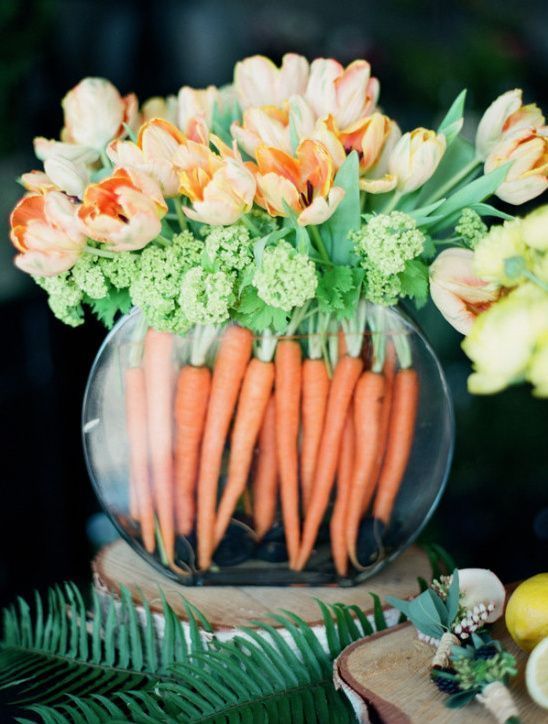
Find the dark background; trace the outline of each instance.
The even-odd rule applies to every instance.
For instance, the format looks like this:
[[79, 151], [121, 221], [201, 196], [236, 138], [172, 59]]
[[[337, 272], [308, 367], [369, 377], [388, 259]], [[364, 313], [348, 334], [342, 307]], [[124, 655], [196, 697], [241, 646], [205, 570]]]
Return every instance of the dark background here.
[[[294, 50], [309, 56], [332, 56], [344, 62], [360, 57], [368, 58], [381, 82], [381, 105], [406, 130], [417, 125], [433, 126], [460, 89], [467, 86], [471, 134], [478, 115], [500, 92], [518, 86], [524, 88], [526, 99], [547, 108], [548, 2], [466, 0], [454, 4], [429, 0], [264, 1], [260, 0], [201, 1], [157, 0], [153, 3], [117, 0], [47, 0], [28, 2], [0, 0], [0, 206], [3, 242], [0, 246], [0, 433], [2, 460], [0, 471], [0, 604], [12, 597], [63, 579], [87, 580], [92, 553], [111, 533], [87, 480], [80, 444], [80, 406], [87, 374], [105, 331], [93, 320], [75, 331], [64, 326], [50, 315], [43, 293], [11, 266], [12, 249], [7, 237], [7, 215], [22, 191], [13, 181], [19, 173], [39, 166], [32, 153], [33, 136], [57, 137], [62, 123], [60, 101], [65, 92], [87, 74], [109, 77], [124, 94], [134, 90], [142, 101], [152, 95], [175, 93], [182, 84], [200, 85], [228, 83], [235, 60], [259, 52], [278, 60], [285, 51]], [[441, 358], [453, 392], [457, 421], [456, 455], [446, 495], [422, 538], [442, 543], [461, 564], [493, 567], [506, 582], [548, 569], [548, 402], [533, 399], [525, 386], [491, 397], [472, 397], [465, 391], [469, 365], [459, 347], [459, 338], [429, 306], [416, 315]]]

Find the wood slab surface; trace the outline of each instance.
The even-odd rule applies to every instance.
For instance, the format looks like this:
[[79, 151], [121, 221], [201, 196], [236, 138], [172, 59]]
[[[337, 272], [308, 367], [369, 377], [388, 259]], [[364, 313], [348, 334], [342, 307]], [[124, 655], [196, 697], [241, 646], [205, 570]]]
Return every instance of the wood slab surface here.
[[128, 587], [136, 603], [145, 597], [154, 611], [161, 612], [160, 589], [164, 594], [168, 602], [181, 619], [186, 619], [183, 604], [183, 596], [202, 611], [214, 628], [222, 630], [250, 624], [253, 620], [266, 620], [271, 613], [286, 609], [296, 613], [313, 626], [321, 624], [321, 618], [315, 598], [331, 604], [337, 602], [359, 605], [365, 612], [372, 611], [371, 591], [379, 595], [384, 604], [385, 595], [408, 597], [418, 594], [417, 577], [430, 578], [431, 570], [426, 554], [419, 547], [411, 547], [382, 571], [359, 586], [344, 588], [334, 586], [326, 587], [219, 586], [211, 587], [193, 587], [180, 585], [153, 568], [123, 541], [119, 540], [101, 550], [92, 563], [95, 585], [99, 590], [117, 595], [121, 585]]

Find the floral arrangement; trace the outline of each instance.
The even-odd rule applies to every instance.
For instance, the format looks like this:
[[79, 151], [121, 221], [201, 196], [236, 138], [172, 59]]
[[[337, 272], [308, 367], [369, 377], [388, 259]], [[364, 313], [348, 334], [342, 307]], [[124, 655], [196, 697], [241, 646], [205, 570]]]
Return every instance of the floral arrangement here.
[[516, 658], [504, 650], [500, 642], [492, 639], [487, 627], [502, 616], [506, 597], [504, 586], [495, 574], [485, 569], [455, 569], [451, 575], [437, 578], [418, 596], [410, 601], [387, 597], [388, 601], [404, 614], [416, 628], [420, 639], [435, 646], [436, 650], [432, 663], [431, 678], [440, 691], [448, 695], [446, 706], [450, 708], [459, 708], [475, 700], [483, 704], [498, 722], [516, 724], [519, 720], [518, 710], [506, 685], [510, 677], [517, 674]]
[[[129, 467], [129, 520], [145, 551], [182, 576], [220, 566], [222, 544], [240, 506], [256, 540], [261, 541], [276, 521], [278, 481], [287, 568], [300, 573], [307, 565], [322, 534], [335, 480], [337, 491], [329, 527], [331, 561], [339, 577], [374, 566], [390, 548], [382, 538], [389, 525], [413, 445], [419, 401], [419, 375], [402, 318], [390, 308], [405, 298], [424, 305], [430, 294], [446, 318], [467, 336], [463, 346], [476, 366], [469, 385], [476, 392], [492, 392], [518, 380], [530, 379], [538, 395], [548, 395], [548, 261], [545, 207], [520, 221], [486, 202], [492, 195], [517, 205], [540, 195], [548, 185], [548, 138], [543, 115], [535, 105], [522, 105], [521, 90], [509, 91], [493, 102], [481, 119], [474, 145], [461, 137], [465, 92], [458, 96], [436, 130], [420, 128], [405, 132], [378, 108], [379, 84], [365, 59], [344, 66], [332, 59], [308, 60], [289, 53], [278, 67], [260, 55], [237, 62], [232, 86], [197, 90], [184, 86], [176, 97], [150, 99], [140, 108], [134, 95], [124, 97], [107, 81], [88, 77], [63, 98], [64, 126], [59, 140], [35, 138], [35, 153], [45, 166], [20, 177], [26, 192], [11, 214], [11, 238], [18, 252], [14, 262], [47, 291], [52, 312], [68, 325], [81, 325], [87, 306], [110, 327], [117, 315], [137, 306], [143, 318], [124, 379]], [[178, 381], [173, 385], [174, 339], [186, 335], [177, 358]], [[488, 229], [484, 218], [503, 220]], [[175, 543], [183, 538], [184, 556]]]
[[[59, 140], [35, 138], [35, 153], [45, 167], [20, 177], [26, 192], [11, 214], [11, 238], [17, 250], [16, 264], [46, 290], [53, 313], [72, 326], [82, 324], [86, 305], [110, 327], [116, 314], [137, 305], [155, 330], [184, 333], [193, 325], [220, 325], [232, 319], [255, 332], [286, 332], [305, 304], [336, 320], [352, 318], [361, 298], [378, 305], [393, 305], [406, 297], [421, 305], [428, 297], [430, 273], [432, 298], [449, 321], [467, 336], [463, 347], [476, 366], [469, 385], [473, 392], [494, 392], [513, 382], [528, 378], [538, 395], [548, 396], [548, 249], [546, 208], [518, 221], [485, 202], [493, 194], [510, 204], [521, 204], [540, 195], [548, 187], [548, 141], [543, 113], [534, 105], [523, 105], [519, 89], [502, 94], [483, 114], [474, 145], [461, 137], [465, 92], [460, 94], [437, 129], [418, 128], [404, 133], [378, 106], [379, 84], [364, 59], [344, 67], [333, 59], [308, 60], [288, 53], [279, 68], [263, 56], [250, 57], [236, 64], [232, 86], [197, 90], [184, 86], [176, 97], [154, 98], [139, 106], [135, 95], [122, 96], [106, 79], [86, 78], [63, 98], [64, 126]], [[505, 220], [488, 230], [484, 218]]]

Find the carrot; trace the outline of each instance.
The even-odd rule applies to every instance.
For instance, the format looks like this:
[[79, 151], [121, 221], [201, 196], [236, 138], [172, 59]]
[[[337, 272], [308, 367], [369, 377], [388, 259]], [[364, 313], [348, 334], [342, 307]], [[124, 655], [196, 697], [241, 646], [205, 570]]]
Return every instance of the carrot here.
[[298, 472], [298, 453], [299, 413], [301, 389], [301, 349], [299, 343], [293, 340], [283, 339], [278, 343], [275, 359], [275, 408], [276, 442], [280, 480], [280, 492], [282, 512], [290, 569], [294, 566], [299, 549], [300, 539]]
[[198, 547], [198, 560], [201, 568], [206, 569], [210, 567], [214, 544], [214, 531], [218, 481], [221, 470], [223, 452], [228, 431], [252, 348], [252, 335], [249, 330], [236, 326], [231, 326], [225, 332], [218, 351], [212, 379], [210, 397], [204, 431], [200, 460], [200, 469], [198, 482], [197, 521]]
[[330, 381], [324, 361], [320, 359], [309, 359], [304, 360], [302, 367], [302, 433], [301, 456], [301, 487], [303, 507], [306, 512], [311, 494], [317, 456], [324, 424]]
[[173, 558], [175, 536], [173, 498], [173, 456], [172, 403], [172, 358], [174, 339], [172, 334], [149, 329], [145, 337], [143, 360], [146, 386], [148, 421], [148, 434], [151, 468], [158, 519], [165, 550], [169, 561]]
[[381, 414], [376, 462], [373, 471], [371, 475], [372, 485], [368, 487], [363, 499], [361, 510], [363, 516], [368, 508], [375, 491], [386, 450], [387, 438], [389, 426], [393, 392], [393, 385], [396, 368], [396, 358], [395, 351], [392, 345], [388, 343], [383, 369], [384, 381], [384, 395]]
[[193, 529], [195, 514], [195, 490], [198, 473], [198, 465], [203, 432], [211, 384], [211, 374], [208, 367], [188, 364], [182, 367], [178, 376], [175, 404], [176, 437], [175, 442], [175, 507], [178, 532], [187, 537]]
[[340, 444], [348, 408], [351, 401], [354, 388], [362, 370], [363, 362], [360, 357], [352, 357], [347, 355], [339, 360], [331, 382], [324, 428], [322, 435], [315, 473], [314, 487], [305, 519], [301, 546], [295, 568], [300, 571], [305, 566], [314, 545], [321, 522], [329, 501], [338, 459]]
[[347, 346], [345, 334], [343, 329], [339, 329], [337, 334], [338, 340], [338, 354], [341, 358], [347, 354]]
[[355, 435], [353, 409], [352, 403], [348, 410], [342, 439], [337, 471], [337, 495], [330, 522], [330, 536], [332, 555], [337, 573], [343, 577], [347, 572], [347, 552], [344, 528], [346, 521], [346, 514], [355, 454]]
[[346, 530], [346, 547], [351, 560], [357, 567], [356, 546], [358, 530], [362, 513], [362, 501], [369, 496], [375, 482], [372, 476], [378, 453], [378, 446], [381, 416], [384, 393], [384, 376], [373, 371], [367, 371], [362, 374], [357, 384], [354, 399], [354, 420], [356, 435], [356, 446], [355, 457], [347, 509]]
[[264, 417], [259, 437], [259, 447], [258, 460], [253, 481], [253, 514], [255, 530], [258, 539], [260, 540], [272, 526], [276, 512], [277, 496], [278, 474], [275, 419], [275, 402], [274, 395], [271, 395]]
[[154, 508], [150, 486], [148, 466], [147, 413], [145, 379], [143, 369], [139, 367], [132, 367], [127, 369], [125, 374], [126, 388], [126, 410], [127, 426], [130, 460], [130, 483], [136, 509], [135, 517], [139, 519], [141, 526], [141, 533], [145, 549], [151, 554], [154, 550], [155, 545], [154, 534]]
[[389, 522], [395, 500], [407, 465], [413, 442], [418, 401], [419, 385], [417, 373], [413, 368], [399, 369], [395, 376], [394, 382], [392, 410], [388, 434], [386, 452], [377, 488], [377, 494], [374, 504], [373, 512], [374, 518], [381, 520], [386, 526]]
[[250, 469], [255, 445], [271, 394], [274, 380], [274, 363], [266, 362], [254, 357], [248, 365], [241, 389], [231, 440], [230, 454], [227, 481], [218, 507], [215, 525], [215, 545], [219, 544], [229, 524], [231, 517], [239, 499], [245, 489]]

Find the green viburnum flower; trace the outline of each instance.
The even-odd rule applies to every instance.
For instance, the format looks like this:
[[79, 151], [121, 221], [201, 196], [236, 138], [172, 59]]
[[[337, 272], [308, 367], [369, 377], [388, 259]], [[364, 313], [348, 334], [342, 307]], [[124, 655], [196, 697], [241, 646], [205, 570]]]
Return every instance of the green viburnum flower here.
[[129, 287], [138, 274], [140, 265], [140, 253], [129, 252], [118, 252], [111, 258], [99, 257], [98, 261], [104, 275], [113, 286], [117, 289], [124, 289]]
[[234, 276], [223, 271], [208, 272], [199, 265], [186, 272], [183, 276], [179, 299], [179, 303], [184, 310], [189, 322], [197, 324], [204, 324], [219, 325], [227, 321], [229, 314], [229, 309], [235, 299], [234, 292]]
[[473, 250], [476, 246], [487, 233], [488, 229], [487, 225], [483, 222], [479, 214], [471, 208], [465, 208], [461, 213], [460, 217], [455, 227], [456, 234], [461, 236], [465, 242]]
[[365, 271], [364, 294], [365, 298], [372, 303], [387, 306], [395, 305], [401, 295], [401, 283], [398, 275], [385, 275], [366, 259], [361, 263]]
[[354, 243], [355, 251], [370, 268], [374, 267], [382, 274], [386, 276], [403, 272], [407, 261], [411, 260], [420, 255], [424, 249], [426, 238], [412, 217], [400, 211], [393, 211], [387, 214], [379, 214], [372, 217], [365, 225], [351, 233], [350, 238]]
[[205, 237], [205, 251], [208, 258], [220, 269], [227, 272], [234, 271], [240, 271], [250, 264], [253, 259], [249, 230], [240, 225], [224, 227], [216, 227]]
[[168, 246], [149, 245], [140, 253], [140, 267], [137, 275], [131, 283], [129, 291], [133, 303], [141, 309], [148, 324], [158, 330], [181, 334], [189, 328], [190, 324], [186, 311], [180, 304], [181, 285], [185, 272], [199, 262], [203, 249], [203, 242], [199, 241], [190, 232], [186, 231], [173, 237], [172, 243]]
[[314, 297], [318, 283], [317, 275], [315, 266], [308, 256], [297, 252], [288, 242], [281, 240], [274, 246], [266, 248], [263, 254], [261, 264], [254, 273], [252, 284], [257, 290], [258, 295], [267, 305], [287, 311], [302, 306], [305, 302]]
[[71, 271], [74, 281], [84, 294], [88, 295], [91, 299], [101, 299], [108, 295], [109, 286], [99, 262], [99, 257], [89, 254], [83, 254], [71, 269]]
[[49, 306], [55, 316], [61, 321], [70, 326], [75, 327], [81, 325], [84, 321], [84, 312], [81, 303], [83, 296], [83, 292], [75, 283], [70, 272], [65, 272], [59, 275], [51, 277], [33, 277], [36, 283], [47, 292], [49, 296], [48, 301]]

